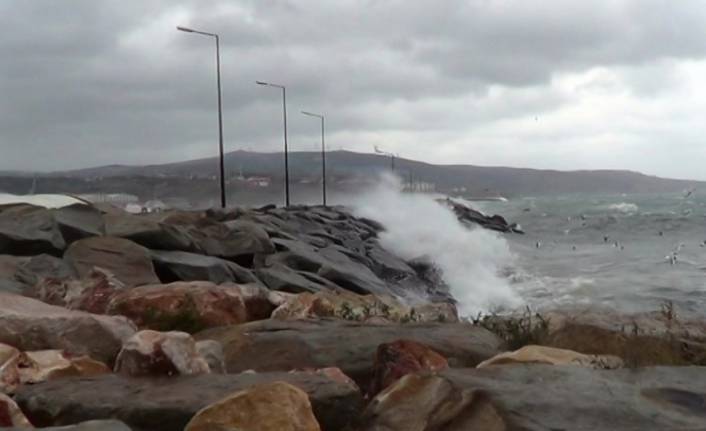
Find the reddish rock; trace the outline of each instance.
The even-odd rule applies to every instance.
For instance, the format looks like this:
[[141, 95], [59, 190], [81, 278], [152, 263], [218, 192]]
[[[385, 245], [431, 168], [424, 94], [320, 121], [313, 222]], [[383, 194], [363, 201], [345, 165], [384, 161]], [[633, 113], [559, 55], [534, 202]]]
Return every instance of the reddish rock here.
[[425, 345], [409, 340], [399, 340], [394, 342], [382, 344], [377, 349], [374, 367], [374, 372], [369, 393], [372, 397], [406, 375], [420, 371], [437, 371], [448, 368], [447, 360], [442, 356]]
[[8, 345], [0, 343], [0, 393], [12, 393], [21, 382], [20, 377], [19, 368], [23, 358], [22, 353], [17, 349]]
[[268, 302], [266, 295], [238, 285], [226, 285], [218, 286], [209, 282], [176, 282], [171, 284], [143, 286], [119, 293], [110, 302], [107, 308], [107, 313], [124, 315], [132, 319], [139, 327], [163, 331], [178, 330], [191, 333], [208, 328], [240, 323], [268, 317], [275, 306]]
[[125, 343], [116, 360], [115, 373], [131, 376], [169, 376], [199, 374], [209, 373], [210, 369], [206, 359], [199, 354], [194, 340], [189, 334], [182, 332], [160, 332], [149, 330], [145, 330], [137, 333]]
[[14, 401], [6, 395], [0, 393], [0, 427], [34, 428]]
[[87, 311], [98, 314], [104, 314], [109, 302], [116, 293], [125, 289], [125, 285], [110, 272], [100, 268], [93, 268], [82, 280], [66, 279], [44, 278], [35, 286], [34, 290], [38, 299], [49, 304], [63, 306], [70, 309]]
[[108, 364], [113, 362], [124, 341], [136, 332], [134, 325], [124, 317], [98, 315], [50, 305], [37, 300], [17, 295], [0, 293], [0, 343], [10, 344], [22, 351], [57, 349], [76, 355], [84, 354]]
[[85, 278], [95, 268], [100, 268], [114, 274], [117, 279], [129, 286], [137, 286], [149, 284], [155, 284], [160, 282], [155, 272], [149, 250], [127, 239], [112, 237], [93, 237], [74, 242], [67, 250], [64, 256], [65, 260], [81, 278]]

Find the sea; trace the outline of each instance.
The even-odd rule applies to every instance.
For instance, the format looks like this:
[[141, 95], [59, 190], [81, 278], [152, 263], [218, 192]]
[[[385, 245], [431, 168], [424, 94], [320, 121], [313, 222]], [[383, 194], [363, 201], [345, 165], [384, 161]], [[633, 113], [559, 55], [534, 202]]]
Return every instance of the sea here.
[[502, 269], [503, 275], [527, 305], [536, 310], [587, 305], [597, 305], [623, 312], [658, 311], [664, 302], [671, 301], [680, 316], [702, 316], [706, 310], [706, 193], [687, 191], [680, 193], [648, 194], [585, 194], [518, 198], [495, 202], [471, 202], [472, 206], [488, 214], [500, 214], [510, 222], [520, 223], [525, 235], [504, 234], [513, 256], [512, 264]]

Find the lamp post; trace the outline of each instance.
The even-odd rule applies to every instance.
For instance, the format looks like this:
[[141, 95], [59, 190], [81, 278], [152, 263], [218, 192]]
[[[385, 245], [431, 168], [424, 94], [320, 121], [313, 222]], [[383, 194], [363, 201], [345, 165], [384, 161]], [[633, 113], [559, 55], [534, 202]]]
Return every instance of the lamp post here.
[[223, 133], [222, 112], [221, 79], [220, 72], [220, 57], [219, 38], [218, 34], [199, 31], [193, 29], [180, 26], [176, 26], [177, 30], [189, 33], [194, 33], [207, 36], [214, 37], [216, 44], [216, 59], [217, 79], [218, 101], [218, 114], [219, 136], [219, 159], [221, 207], [225, 209], [226, 205], [224, 157]]
[[380, 150], [377, 146], [374, 146], [374, 150], [376, 154], [379, 154], [389, 156], [391, 159], [391, 170], [394, 174], [395, 166], [395, 159], [396, 155], [393, 153], [388, 152]]
[[288, 207], [290, 204], [289, 181], [288, 153], [287, 132], [287, 122], [286, 99], [286, 90], [285, 86], [261, 81], [256, 81], [257, 84], [281, 89], [282, 91], [283, 115], [284, 139], [284, 149], [285, 171], [285, 205]]
[[322, 194], [323, 206], [327, 207], [326, 188], [326, 165], [325, 146], [325, 142], [324, 135], [325, 131], [324, 129], [325, 119], [323, 115], [313, 113], [305, 111], [302, 111], [302, 114], [313, 117], [319, 118], [321, 122], [321, 146], [322, 168]]

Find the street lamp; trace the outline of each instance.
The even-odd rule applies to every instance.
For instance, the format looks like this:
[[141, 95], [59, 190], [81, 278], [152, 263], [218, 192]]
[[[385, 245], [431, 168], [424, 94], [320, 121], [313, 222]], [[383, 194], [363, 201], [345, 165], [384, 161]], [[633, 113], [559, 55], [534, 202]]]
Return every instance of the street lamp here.
[[225, 209], [226, 205], [225, 180], [224, 165], [223, 125], [222, 122], [222, 105], [221, 88], [220, 65], [220, 59], [219, 38], [218, 34], [199, 31], [193, 29], [180, 26], [176, 26], [177, 30], [189, 33], [194, 33], [212, 37], [215, 37], [216, 47], [216, 59], [217, 79], [218, 101], [218, 113], [219, 135], [219, 153], [220, 181], [221, 207]]
[[325, 208], [327, 204], [326, 193], [326, 166], [325, 149], [324, 130], [324, 126], [325, 120], [323, 115], [313, 113], [305, 111], [300, 111], [305, 115], [318, 118], [321, 120], [321, 145], [322, 167], [322, 191], [323, 205]]
[[256, 81], [256, 84], [266, 86], [282, 89], [283, 114], [284, 134], [284, 148], [285, 170], [285, 201], [287, 208], [290, 204], [289, 181], [288, 153], [287, 134], [287, 122], [286, 99], [286, 90], [285, 86], [261, 81]]
[[393, 153], [388, 152], [380, 150], [377, 146], [374, 146], [374, 150], [376, 154], [379, 154], [391, 157], [391, 170], [394, 174], [395, 166], [395, 159], [396, 155]]

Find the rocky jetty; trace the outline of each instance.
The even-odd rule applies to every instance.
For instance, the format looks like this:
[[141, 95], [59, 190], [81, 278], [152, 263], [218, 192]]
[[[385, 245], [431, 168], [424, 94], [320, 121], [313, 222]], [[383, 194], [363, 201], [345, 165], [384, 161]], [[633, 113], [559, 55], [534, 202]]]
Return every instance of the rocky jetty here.
[[[383, 247], [377, 239], [384, 227], [338, 207], [305, 207], [184, 211], [134, 215], [110, 208], [78, 204], [54, 210], [24, 204], [0, 206], [0, 429], [40, 429], [140, 431], [222, 430], [229, 431], [414, 431], [603, 429], [620, 430], [705, 429], [706, 417], [703, 377], [706, 373], [706, 324], [680, 321], [668, 311], [631, 317], [601, 312], [556, 311], [542, 316], [487, 316], [470, 321], [458, 317], [455, 302], [430, 256], [405, 261]], [[454, 206], [452, 210], [465, 222], [504, 232], [520, 231], [503, 220]]]

